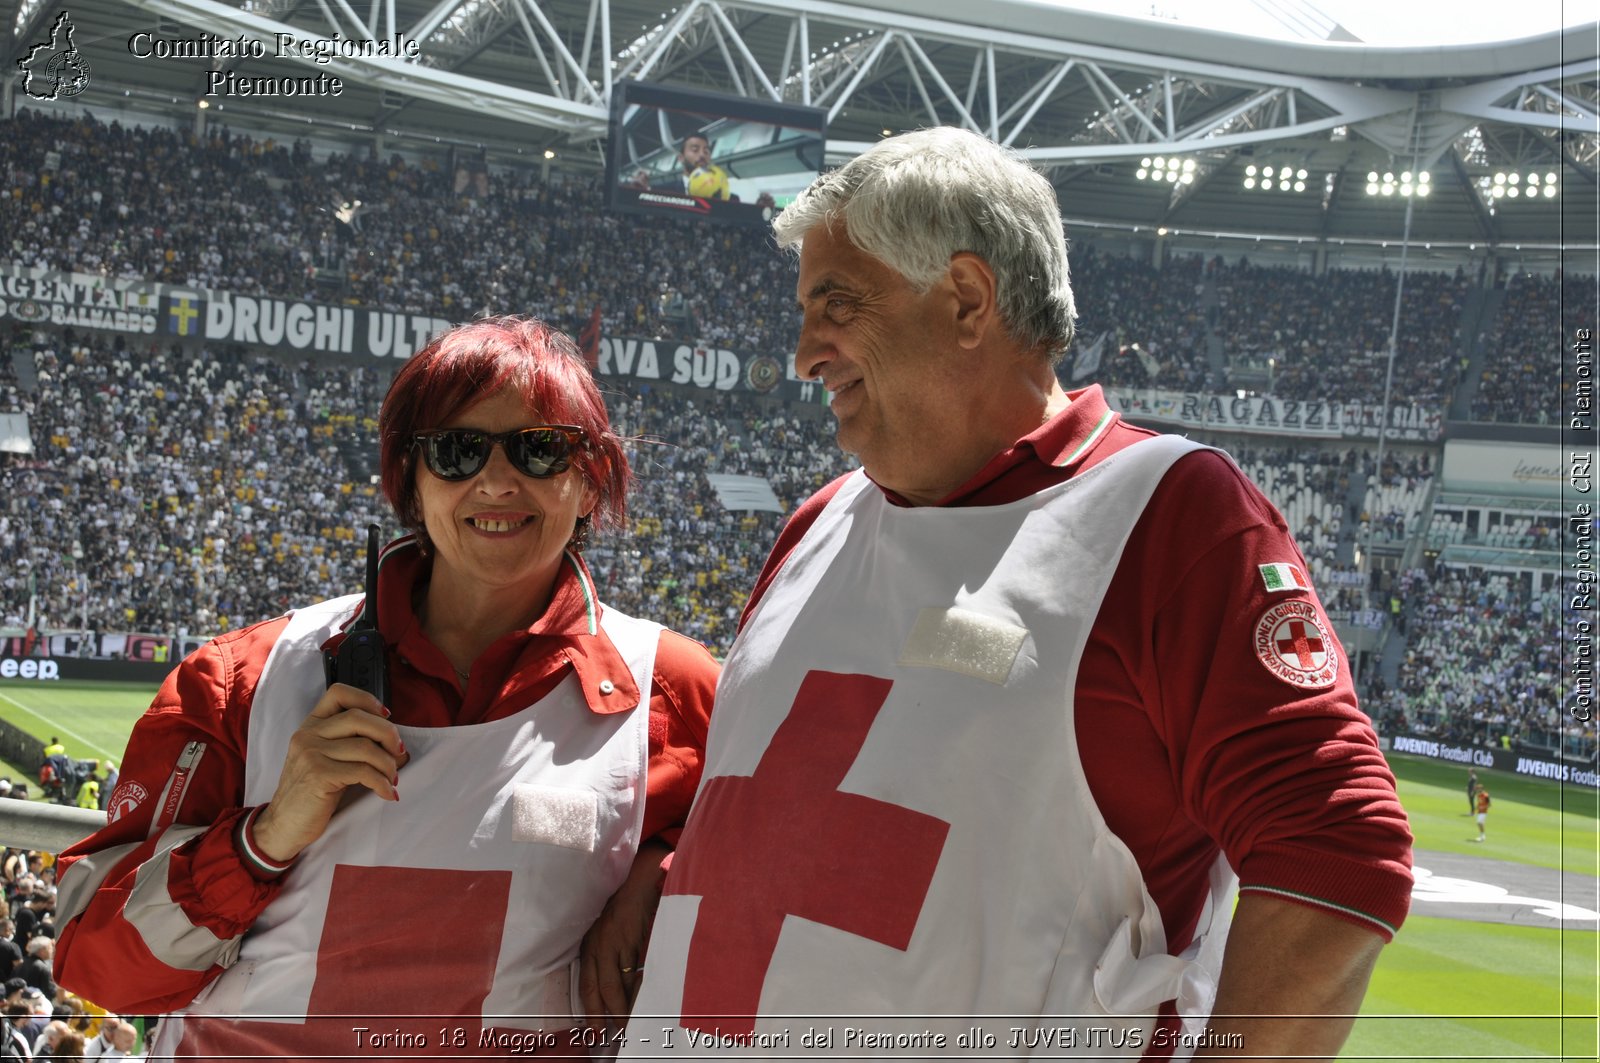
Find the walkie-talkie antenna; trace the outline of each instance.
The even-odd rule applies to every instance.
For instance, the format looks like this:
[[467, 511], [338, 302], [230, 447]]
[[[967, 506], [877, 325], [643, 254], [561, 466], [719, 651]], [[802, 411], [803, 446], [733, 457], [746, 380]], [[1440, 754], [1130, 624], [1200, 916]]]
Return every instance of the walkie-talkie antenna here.
[[380, 526], [374, 523], [368, 525], [365, 582], [365, 599], [361, 615], [351, 624], [351, 629], [377, 629], [378, 590], [378, 575], [380, 544]]
[[378, 525], [372, 523], [368, 529], [365, 597], [360, 614], [350, 625], [332, 663], [329, 673], [329, 683], [340, 682], [372, 693], [382, 704], [387, 701], [388, 691], [385, 647], [378, 626], [378, 576], [380, 541]]

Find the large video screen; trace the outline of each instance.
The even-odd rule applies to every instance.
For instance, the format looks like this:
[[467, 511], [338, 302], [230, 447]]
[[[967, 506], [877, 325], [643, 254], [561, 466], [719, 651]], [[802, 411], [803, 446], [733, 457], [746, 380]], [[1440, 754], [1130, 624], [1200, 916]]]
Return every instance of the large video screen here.
[[660, 85], [628, 81], [614, 85], [607, 181], [609, 206], [620, 211], [705, 218], [721, 222], [763, 224], [820, 174], [824, 159], [826, 111]]

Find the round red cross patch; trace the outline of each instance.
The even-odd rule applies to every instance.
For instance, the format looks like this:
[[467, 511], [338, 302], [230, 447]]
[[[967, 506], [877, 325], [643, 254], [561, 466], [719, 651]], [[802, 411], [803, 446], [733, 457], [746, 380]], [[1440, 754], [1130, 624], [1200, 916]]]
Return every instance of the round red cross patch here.
[[148, 791], [140, 784], [130, 780], [119, 785], [113, 793], [107, 805], [108, 821], [114, 823], [137, 808], [148, 796]]
[[1339, 661], [1334, 641], [1318, 615], [1315, 604], [1297, 600], [1278, 603], [1263, 613], [1255, 628], [1254, 643], [1257, 656], [1268, 671], [1283, 681], [1305, 689], [1320, 689], [1332, 686], [1338, 677]]

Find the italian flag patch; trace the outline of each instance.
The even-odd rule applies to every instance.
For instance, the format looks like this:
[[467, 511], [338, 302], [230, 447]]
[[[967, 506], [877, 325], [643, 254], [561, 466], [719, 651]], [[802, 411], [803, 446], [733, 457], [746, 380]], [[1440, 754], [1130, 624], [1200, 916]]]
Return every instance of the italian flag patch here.
[[1259, 569], [1265, 588], [1269, 592], [1311, 591], [1310, 584], [1298, 566], [1289, 563], [1260, 564]]

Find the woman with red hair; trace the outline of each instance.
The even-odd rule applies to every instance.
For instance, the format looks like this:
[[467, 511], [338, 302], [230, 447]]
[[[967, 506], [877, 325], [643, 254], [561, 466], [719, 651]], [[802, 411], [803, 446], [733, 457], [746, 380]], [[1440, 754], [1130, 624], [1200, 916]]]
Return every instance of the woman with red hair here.
[[[583, 939], [621, 885], [657, 878], [698, 783], [717, 665], [698, 643], [603, 606], [581, 556], [586, 538], [622, 522], [630, 470], [591, 373], [570, 338], [533, 319], [493, 318], [461, 326], [435, 339], [398, 372], [379, 415], [382, 489], [408, 533], [381, 552], [374, 618], [354, 594], [218, 637], [172, 673], [131, 737], [106, 827], [62, 856], [58, 976], [76, 991], [122, 1013], [165, 1013], [152, 1054], [210, 1058], [368, 1053], [394, 1058], [472, 1054], [583, 1054], [607, 1035], [586, 1029], [586, 1014], [622, 1013], [636, 984], [650, 912], [619, 900], [601, 929]], [[328, 662], [375, 619], [388, 696], [329, 680]]]

